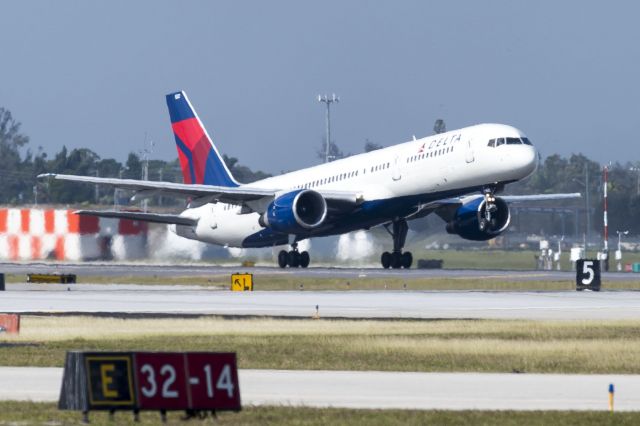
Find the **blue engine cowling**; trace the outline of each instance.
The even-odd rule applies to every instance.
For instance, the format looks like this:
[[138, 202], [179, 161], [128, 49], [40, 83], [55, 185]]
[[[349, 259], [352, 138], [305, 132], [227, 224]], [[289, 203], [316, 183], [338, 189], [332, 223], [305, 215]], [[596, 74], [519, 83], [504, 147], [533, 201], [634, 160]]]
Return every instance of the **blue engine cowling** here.
[[304, 232], [319, 226], [324, 222], [327, 212], [327, 205], [323, 196], [319, 193], [312, 190], [304, 189], [290, 192], [280, 196], [270, 203], [265, 212], [260, 217], [259, 221], [261, 225], [282, 233], [293, 234]]
[[458, 235], [465, 239], [477, 241], [485, 241], [496, 237], [506, 230], [510, 222], [510, 212], [507, 203], [502, 199], [496, 197], [494, 203], [497, 209], [491, 213], [491, 220], [487, 222], [485, 218], [486, 212], [486, 201], [484, 197], [478, 197], [459, 207], [456, 211], [452, 220], [447, 224], [446, 229], [448, 233]]

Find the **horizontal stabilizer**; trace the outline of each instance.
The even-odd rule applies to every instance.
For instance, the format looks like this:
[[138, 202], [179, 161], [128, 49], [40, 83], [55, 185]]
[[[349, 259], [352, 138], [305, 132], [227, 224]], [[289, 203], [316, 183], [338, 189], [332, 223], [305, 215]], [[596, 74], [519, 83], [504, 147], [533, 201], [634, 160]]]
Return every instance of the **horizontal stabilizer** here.
[[172, 224], [188, 226], [195, 226], [199, 220], [196, 219], [175, 215], [138, 212], [118, 211], [105, 211], [83, 210], [74, 211], [75, 214], [110, 218], [128, 219], [149, 222], [168, 224]]

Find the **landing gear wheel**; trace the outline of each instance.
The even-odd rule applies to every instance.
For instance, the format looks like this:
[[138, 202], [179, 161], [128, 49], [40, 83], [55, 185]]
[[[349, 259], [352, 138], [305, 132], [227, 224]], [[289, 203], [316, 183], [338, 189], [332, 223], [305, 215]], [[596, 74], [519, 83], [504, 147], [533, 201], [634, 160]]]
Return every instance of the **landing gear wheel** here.
[[388, 252], [384, 252], [381, 256], [381, 262], [382, 266], [384, 269], [388, 269], [391, 265], [392, 257], [390, 253]]
[[398, 269], [403, 267], [408, 268], [410, 267], [413, 259], [411, 253], [402, 253], [408, 231], [408, 226], [406, 220], [401, 218], [397, 218], [389, 224], [385, 225], [385, 228], [391, 236], [393, 240], [393, 249], [392, 253], [384, 252], [381, 257], [381, 263], [383, 268], [387, 269], [390, 267], [394, 269]]
[[402, 254], [402, 267], [406, 269], [408, 269], [411, 267], [413, 259], [412, 254], [411, 252], [406, 252]]
[[400, 269], [402, 266], [402, 254], [399, 252], [395, 252], [391, 254], [392, 258], [392, 260], [391, 265], [393, 269]]
[[288, 263], [288, 254], [285, 250], [281, 250], [278, 255], [278, 264], [280, 268], [286, 268], [286, 267]]
[[298, 252], [293, 250], [288, 253], [288, 263], [290, 267], [295, 268], [293, 267], [298, 267], [300, 264], [300, 253], [298, 253]]
[[302, 268], [307, 268], [310, 262], [310, 256], [308, 252], [306, 251], [302, 251], [304, 252], [300, 253], [300, 261], [299, 263]]

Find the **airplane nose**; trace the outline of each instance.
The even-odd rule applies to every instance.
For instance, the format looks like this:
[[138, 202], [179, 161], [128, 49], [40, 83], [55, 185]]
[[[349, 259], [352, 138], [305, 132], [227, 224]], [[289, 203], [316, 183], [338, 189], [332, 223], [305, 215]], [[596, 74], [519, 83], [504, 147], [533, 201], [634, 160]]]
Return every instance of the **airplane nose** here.
[[537, 150], [533, 146], [525, 145], [521, 146], [522, 150], [520, 156], [520, 160], [522, 170], [527, 176], [533, 173], [536, 169], [538, 164], [537, 160], [538, 156]]

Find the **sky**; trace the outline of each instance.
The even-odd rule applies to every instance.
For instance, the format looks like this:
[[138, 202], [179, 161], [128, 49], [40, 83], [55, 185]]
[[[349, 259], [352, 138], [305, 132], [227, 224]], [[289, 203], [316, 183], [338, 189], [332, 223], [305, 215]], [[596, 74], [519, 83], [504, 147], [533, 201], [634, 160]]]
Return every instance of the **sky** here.
[[240, 159], [242, 164], [274, 174], [319, 163], [316, 153], [325, 135], [325, 106], [317, 101], [317, 94], [337, 94], [341, 101], [332, 107], [332, 139], [346, 153], [361, 153], [366, 140], [387, 146], [431, 134], [436, 118], [444, 119], [449, 130], [488, 121], [513, 125], [526, 133], [543, 155], [582, 153], [599, 162], [640, 160], [635, 139], [640, 121], [640, 24], [640, 1], [536, 1], [298, 1], [19, 1], [2, 2], [0, 81], [0, 106], [9, 109], [31, 139], [30, 148], [53, 154], [62, 148], [88, 147], [102, 157], [124, 160], [129, 153], [144, 150], [145, 137], [155, 143], [152, 158], [172, 160], [177, 157], [164, 97], [169, 92], [185, 90], [220, 151]]

